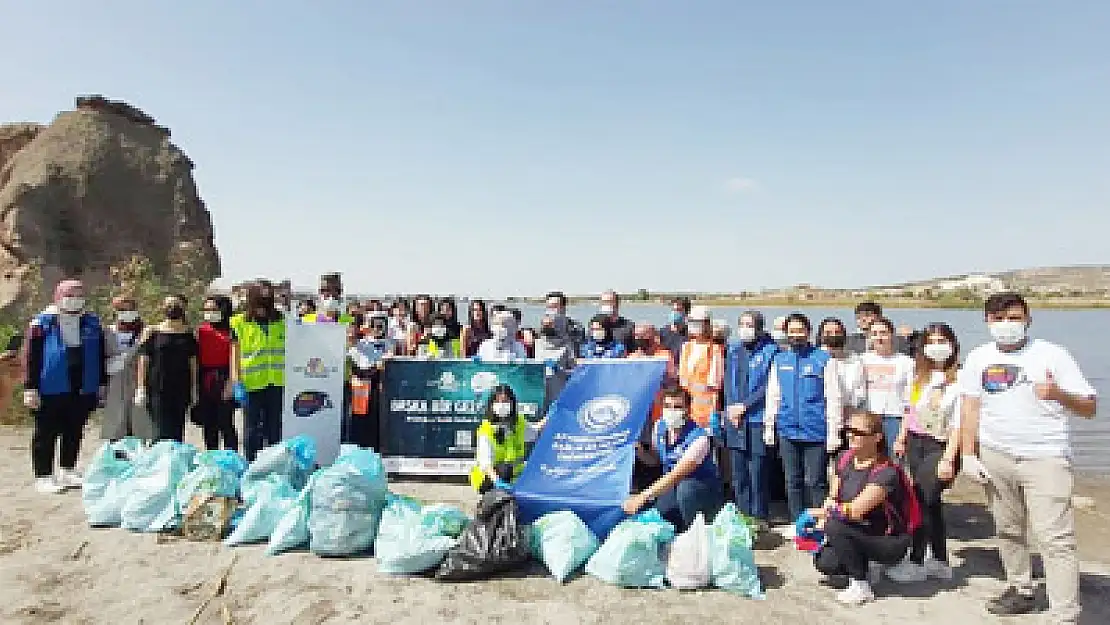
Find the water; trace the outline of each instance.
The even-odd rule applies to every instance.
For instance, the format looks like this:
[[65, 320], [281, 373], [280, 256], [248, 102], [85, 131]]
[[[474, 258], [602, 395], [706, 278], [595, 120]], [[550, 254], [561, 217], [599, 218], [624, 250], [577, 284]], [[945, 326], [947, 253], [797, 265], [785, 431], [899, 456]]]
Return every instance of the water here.
[[[1031, 334], [1066, 347], [1078, 362], [1086, 377], [1097, 390], [1100, 398], [1099, 412], [1094, 420], [1072, 418], [1076, 469], [1089, 473], [1110, 474], [1110, 383], [1110, 343], [1104, 333], [1110, 325], [1110, 310], [1035, 310]], [[891, 309], [888, 313], [896, 325], [905, 324], [917, 328], [936, 321], [946, 322], [954, 329], [960, 341], [962, 353], [966, 354], [971, 348], [989, 341], [981, 310]], [[644, 321], [663, 326], [669, 316], [669, 308], [661, 305], [628, 304], [622, 304], [622, 315], [634, 321]], [[855, 326], [852, 309], [805, 308], [800, 310], [809, 317], [815, 325], [824, 317], [839, 317], [851, 329]], [[712, 312], [715, 319], [727, 319], [733, 327], [744, 307], [713, 307]], [[543, 311], [541, 306], [520, 305], [526, 326], [536, 326]], [[571, 306], [567, 314], [581, 322], [588, 320], [596, 311], [596, 306]], [[787, 314], [795, 309], [766, 307], [761, 309], [769, 323], [774, 317]]]

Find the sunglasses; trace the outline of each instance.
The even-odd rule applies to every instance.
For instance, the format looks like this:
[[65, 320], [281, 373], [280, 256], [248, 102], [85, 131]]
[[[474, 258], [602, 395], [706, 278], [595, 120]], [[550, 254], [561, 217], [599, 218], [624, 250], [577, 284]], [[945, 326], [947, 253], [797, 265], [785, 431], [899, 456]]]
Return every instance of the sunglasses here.
[[846, 428], [846, 432], [850, 435], [861, 437], [870, 436], [878, 433], [851, 427]]

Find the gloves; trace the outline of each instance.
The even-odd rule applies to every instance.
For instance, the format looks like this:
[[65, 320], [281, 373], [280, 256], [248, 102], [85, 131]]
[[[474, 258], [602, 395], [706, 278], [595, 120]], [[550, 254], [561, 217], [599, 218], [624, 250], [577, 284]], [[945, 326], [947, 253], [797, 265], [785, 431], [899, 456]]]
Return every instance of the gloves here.
[[962, 472], [979, 484], [985, 484], [991, 481], [991, 477], [989, 473], [978, 457], [970, 454], [961, 455]]
[[495, 489], [506, 491], [511, 491], [512, 488], [510, 484], [500, 479], [494, 480], [494, 485]]
[[720, 437], [723, 433], [720, 412], [715, 411], [710, 414], [708, 425], [708, 429], [710, 437]]
[[241, 382], [236, 382], [233, 386], [233, 399], [240, 404], [243, 405], [247, 402], [247, 391], [244, 384]]
[[769, 447], [774, 446], [776, 441], [775, 432], [773, 428], [764, 427], [763, 437], [763, 441], [765, 445]]
[[143, 388], [138, 388], [135, 392], [133, 399], [133, 404], [138, 407], [142, 407], [146, 405], [147, 401], [147, 391]]
[[106, 366], [107, 375], [113, 376], [117, 375], [123, 371], [125, 367], [125, 357], [122, 355], [118, 355], [108, 359]]
[[544, 360], [545, 374], [548, 377], [552, 377], [556, 372], [557, 368], [556, 361], [549, 359]]
[[816, 526], [818, 520], [808, 511], [803, 511], [796, 520], [795, 525], [795, 536], [805, 536], [811, 533]]
[[23, 392], [23, 402], [25, 407], [32, 410], [37, 410], [41, 405], [41, 398], [37, 390], [33, 389], [28, 389]]

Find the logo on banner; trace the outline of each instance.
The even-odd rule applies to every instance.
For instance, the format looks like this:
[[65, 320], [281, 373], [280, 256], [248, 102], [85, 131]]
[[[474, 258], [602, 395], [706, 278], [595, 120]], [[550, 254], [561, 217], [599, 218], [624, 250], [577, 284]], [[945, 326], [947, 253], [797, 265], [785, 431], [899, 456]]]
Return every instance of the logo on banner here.
[[293, 400], [293, 411], [296, 416], [301, 417], [309, 417], [324, 409], [330, 409], [334, 407], [328, 393], [320, 391], [302, 391], [295, 396]]
[[299, 373], [310, 379], [327, 379], [330, 375], [338, 372], [338, 367], [329, 367], [325, 365], [323, 359], [318, 357], [313, 357], [308, 359], [305, 365], [293, 368], [295, 373]]
[[497, 375], [491, 372], [480, 372], [471, 377], [470, 383], [471, 390], [477, 395], [481, 395], [490, 392], [498, 383]]
[[577, 413], [577, 418], [580, 425], [585, 431], [596, 434], [607, 432], [626, 418], [630, 411], [630, 402], [624, 397], [617, 395], [606, 395], [588, 401], [580, 407]]
[[459, 391], [459, 383], [454, 373], [449, 371], [443, 371], [437, 379], [428, 381], [428, 386], [435, 388], [441, 392], [453, 393]]

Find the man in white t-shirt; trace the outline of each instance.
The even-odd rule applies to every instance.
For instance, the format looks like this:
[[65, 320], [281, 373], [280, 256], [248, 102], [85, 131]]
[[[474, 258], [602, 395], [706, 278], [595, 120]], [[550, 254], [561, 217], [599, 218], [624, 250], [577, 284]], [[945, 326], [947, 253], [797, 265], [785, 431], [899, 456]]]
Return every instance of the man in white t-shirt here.
[[986, 486], [1008, 585], [1006, 591], [988, 603], [988, 612], [999, 615], [1027, 614], [1037, 609], [1031, 572], [1030, 549], [1037, 546], [1043, 558], [1049, 603], [1049, 618], [1052, 623], [1077, 623], [1079, 615], [1079, 570], [1072, 504], [1073, 476], [1071, 464], [1070, 417], [1094, 418], [1096, 411], [1096, 393], [1066, 349], [1044, 340], [1027, 338], [1031, 317], [1026, 301], [1016, 293], [1002, 293], [991, 296], [985, 304], [986, 321], [994, 342], [976, 348], [968, 355], [960, 379], [963, 401], [961, 454], [964, 472]]

